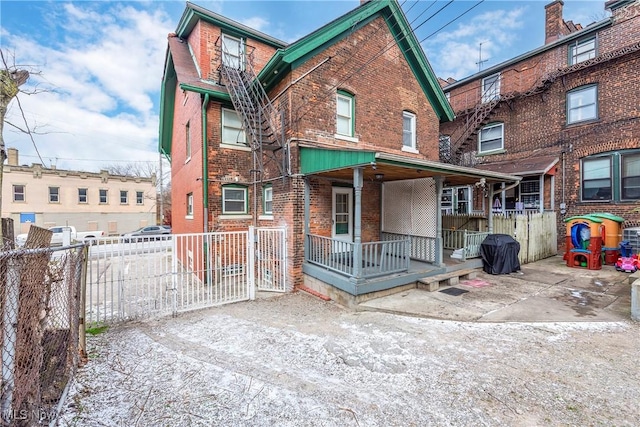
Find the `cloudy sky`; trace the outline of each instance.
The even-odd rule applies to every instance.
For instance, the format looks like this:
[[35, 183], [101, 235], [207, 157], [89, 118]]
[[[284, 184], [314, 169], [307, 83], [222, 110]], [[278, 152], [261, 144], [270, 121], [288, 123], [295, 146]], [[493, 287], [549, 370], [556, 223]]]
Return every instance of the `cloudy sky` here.
[[[0, 2], [0, 48], [7, 64], [32, 71], [32, 76], [19, 98], [10, 104], [3, 136], [7, 147], [19, 148], [21, 164], [42, 163], [60, 168], [96, 171], [107, 166], [135, 162], [158, 163], [158, 108], [167, 34], [174, 31], [185, 7], [182, 1], [4, 1]], [[399, 0], [437, 75], [459, 79], [478, 72], [479, 46], [482, 42], [483, 67], [488, 67], [542, 45], [544, 40], [544, 5], [551, 1], [463, 1], [459, 0], [415, 1]], [[322, 1], [318, 0], [262, 1], [221, 0], [217, 1], [196, 1], [196, 4], [252, 27], [287, 42], [292, 42], [358, 6], [359, 0]], [[584, 1], [564, 0], [564, 18], [585, 25], [605, 18], [604, 1]], [[25, 120], [34, 132], [33, 141], [17, 128], [25, 129]]]

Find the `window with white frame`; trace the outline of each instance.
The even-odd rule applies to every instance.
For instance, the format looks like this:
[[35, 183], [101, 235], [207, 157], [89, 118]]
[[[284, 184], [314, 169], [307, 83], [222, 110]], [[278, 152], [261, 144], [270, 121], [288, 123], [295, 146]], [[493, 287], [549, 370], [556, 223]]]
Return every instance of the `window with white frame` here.
[[24, 185], [13, 185], [13, 201], [16, 202], [25, 202], [26, 198], [25, 196], [26, 190], [26, 186]]
[[58, 187], [49, 187], [49, 203], [59, 203], [60, 201], [60, 188]]
[[78, 203], [83, 204], [89, 203], [88, 202], [88, 189], [86, 188], [78, 188]]
[[582, 200], [586, 201], [595, 200], [611, 200], [612, 196], [612, 157], [610, 155], [583, 159], [581, 171], [582, 173]]
[[263, 210], [264, 214], [269, 215], [273, 214], [273, 187], [271, 186], [267, 186], [263, 188]]
[[416, 149], [416, 115], [412, 113], [407, 111], [403, 111], [403, 148], [414, 150]]
[[575, 64], [594, 58], [596, 55], [596, 37], [591, 37], [591, 38], [580, 40], [573, 43], [569, 45], [569, 65]]
[[243, 39], [230, 36], [226, 34], [222, 34], [222, 63], [227, 66], [238, 69], [244, 69], [244, 43]]
[[478, 136], [479, 140], [478, 150], [479, 154], [487, 153], [504, 149], [504, 127], [503, 123], [496, 123], [485, 126], [481, 129]]
[[136, 204], [139, 205], [143, 205], [144, 203], [144, 192], [142, 191], [136, 191]]
[[490, 76], [488, 76], [482, 79], [482, 102], [485, 103], [489, 102], [500, 97], [500, 73], [497, 73]]
[[567, 93], [567, 124], [572, 124], [597, 119], [597, 85], [590, 85], [577, 88]]
[[248, 192], [246, 187], [236, 186], [222, 186], [222, 214], [245, 214], [248, 212], [247, 207], [248, 206], [247, 199]]
[[128, 191], [124, 190], [121, 190], [120, 193], [120, 204], [128, 204]]
[[520, 201], [524, 209], [540, 209], [540, 180], [537, 176], [533, 178], [527, 178], [523, 179], [519, 185]]
[[451, 139], [450, 135], [439, 135], [439, 158], [441, 162], [449, 163], [451, 160]]
[[192, 217], [193, 215], [193, 193], [188, 193], [186, 197], [186, 214], [188, 217]]
[[352, 137], [354, 136], [354, 96], [344, 91], [338, 91], [336, 100], [337, 104], [336, 117], [336, 134]]
[[621, 198], [625, 200], [640, 200], [640, 152], [633, 152], [626, 154], [622, 154], [621, 159]]
[[187, 122], [185, 126], [185, 154], [186, 158], [185, 162], [189, 161], [191, 157], [191, 145], [190, 126], [190, 122]]
[[246, 146], [246, 135], [240, 118], [236, 111], [222, 108], [222, 143], [226, 144]]
[[100, 189], [99, 192], [99, 203], [102, 204], [106, 204], [108, 201], [108, 190], [106, 189]]

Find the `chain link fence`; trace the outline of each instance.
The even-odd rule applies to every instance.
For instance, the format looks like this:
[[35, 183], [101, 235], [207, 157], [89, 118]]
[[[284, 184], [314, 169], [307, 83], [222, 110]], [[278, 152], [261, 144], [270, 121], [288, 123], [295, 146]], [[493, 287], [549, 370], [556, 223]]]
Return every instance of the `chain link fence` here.
[[84, 244], [59, 248], [50, 248], [0, 251], [0, 334], [2, 370], [1, 403], [2, 426], [25, 426], [49, 424], [55, 421], [61, 399], [85, 349], [81, 347], [80, 327], [84, 318], [83, 307], [83, 286], [86, 268], [86, 250]]

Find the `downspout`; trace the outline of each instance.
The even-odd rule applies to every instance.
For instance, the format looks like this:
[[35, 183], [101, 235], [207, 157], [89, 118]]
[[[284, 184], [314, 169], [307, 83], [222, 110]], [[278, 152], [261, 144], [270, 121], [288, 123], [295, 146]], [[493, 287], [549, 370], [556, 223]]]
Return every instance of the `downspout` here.
[[[207, 137], [207, 110], [210, 99], [210, 95], [207, 92], [204, 96], [202, 107], [202, 153], [203, 169], [202, 174], [203, 196], [203, 232], [208, 234], [208, 216], [209, 212], [208, 207], [208, 160]], [[206, 236], [203, 240], [203, 252], [205, 263], [205, 280], [208, 285], [211, 286], [212, 274], [210, 274], [211, 268], [210, 258], [208, 255], [208, 239]]]
[[202, 106], [202, 134], [203, 138], [202, 140], [203, 174], [202, 178], [203, 192], [203, 210], [204, 214], [203, 221], [203, 232], [207, 234], [208, 230], [208, 170], [207, 166], [208, 162], [207, 137], [207, 109], [210, 98], [210, 96], [207, 92], [204, 96], [204, 100]]

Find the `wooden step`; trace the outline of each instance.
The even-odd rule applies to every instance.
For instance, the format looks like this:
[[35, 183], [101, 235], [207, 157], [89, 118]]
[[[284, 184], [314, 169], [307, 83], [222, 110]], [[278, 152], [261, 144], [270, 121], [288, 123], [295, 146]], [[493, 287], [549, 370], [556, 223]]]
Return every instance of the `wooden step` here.
[[437, 291], [442, 286], [455, 286], [462, 280], [467, 280], [477, 278], [478, 269], [462, 269], [423, 278], [419, 279], [417, 282], [417, 289], [425, 289], [431, 292]]

